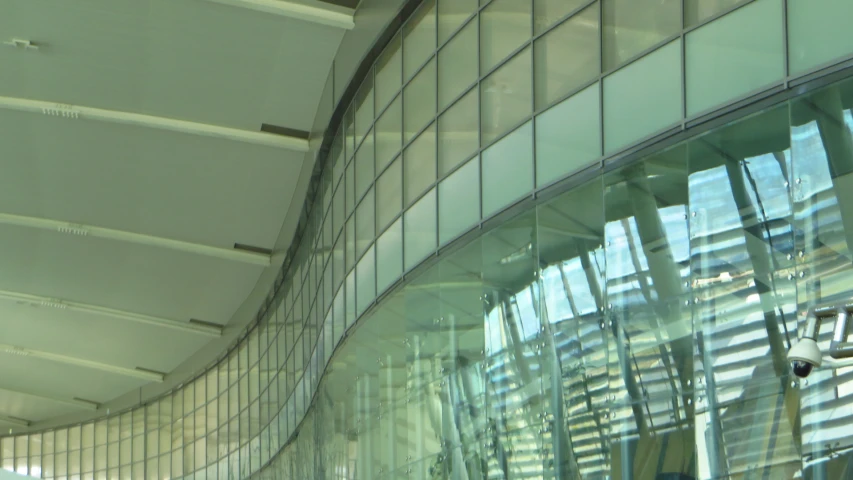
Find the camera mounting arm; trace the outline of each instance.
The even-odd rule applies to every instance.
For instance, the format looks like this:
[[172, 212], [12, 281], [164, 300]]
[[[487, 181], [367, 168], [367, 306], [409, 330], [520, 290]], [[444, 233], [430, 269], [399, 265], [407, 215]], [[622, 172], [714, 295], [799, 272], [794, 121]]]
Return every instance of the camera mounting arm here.
[[832, 358], [836, 359], [853, 358], [853, 342], [847, 341], [849, 329], [849, 323], [850, 317], [853, 312], [853, 304], [846, 305], [831, 307], [823, 307], [810, 309], [807, 319], [802, 338], [807, 338], [816, 341], [823, 320], [831, 317], [835, 318], [834, 332], [830, 347], [829, 353]]

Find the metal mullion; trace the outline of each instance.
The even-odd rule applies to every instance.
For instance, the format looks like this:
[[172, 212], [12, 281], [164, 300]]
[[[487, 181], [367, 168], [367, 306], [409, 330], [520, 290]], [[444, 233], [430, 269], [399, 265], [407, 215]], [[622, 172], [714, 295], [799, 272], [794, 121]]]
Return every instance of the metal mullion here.
[[604, 22], [604, 0], [600, 0], [598, 11], [599, 55], [599, 66], [597, 80], [599, 83], [599, 120], [599, 145], [601, 155], [604, 155], [605, 149], [604, 98], [605, 93], [604, 86], [604, 54], [605, 56], [604, 46], [605, 29]]
[[472, 20], [477, 17], [479, 9], [478, 5], [478, 9], [471, 13], [467, 18], [462, 21], [460, 25], [449, 34], [445, 40], [438, 39], [438, 33], [436, 36], [437, 42], [437, 51], [443, 50], [449, 42], [453, 40]]
[[[536, 73], [536, 60], [533, 48], [534, 48], [536, 25], [536, 17], [535, 4], [531, 1], [530, 10], [530, 43], [531, 47], [530, 56], [530, 81], [531, 79], [530, 113], [535, 112], [536, 108], [537, 93], [536, 82], [537, 77]], [[531, 159], [532, 177], [533, 183], [530, 195], [535, 198], [535, 194], [537, 183], [537, 173], [536, 124], [535, 117], [532, 117], [528, 120], [531, 124], [531, 146], [532, 152]], [[481, 161], [481, 176], [482, 174], [482, 159]], [[515, 132], [514, 128], [510, 133]], [[554, 25], [559, 25], [562, 23], [557, 23]]]
[[687, 61], [685, 36], [686, 18], [685, 20], [686, 13], [684, 5], [684, 0], [678, 2], [681, 9], [680, 16], [681, 25], [680, 26], [680, 69], [681, 77], [679, 82], [681, 89], [681, 128], [683, 131], [686, 127], [686, 120], [688, 112], [687, 107], [687, 74], [686, 65]]
[[535, 41], [559, 27], [568, 20], [600, 0], [587, 0], [587, 3], [573, 9], [568, 13], [556, 20], [549, 26], [541, 32], [535, 34], [535, 7], [533, 10], [532, 21], [534, 25], [532, 36], [533, 41]]
[[725, 10], [718, 12], [702, 21], [690, 26], [686, 26], [686, 19], [684, 22], [684, 26], [683, 30], [685, 34], [687, 34], [719, 19], [743, 7], [752, 3], [757, 0], [744, 0], [739, 3]]
[[790, 52], [789, 29], [789, 19], [788, 10], [789, 0], [782, 0], [782, 10], [783, 22], [782, 26], [783, 30], [783, 69], [784, 75], [783, 86], [787, 89], [789, 85], [788, 79], [790, 75], [790, 58], [789, 60]]
[[532, 117], [537, 117], [541, 114], [566, 100], [594, 85], [601, 81], [600, 77], [596, 76], [595, 77], [582, 83], [579, 87], [576, 87], [564, 94], [563, 94], [552, 102], [541, 108], [534, 110]]
[[[482, 193], [483, 189], [481, 155], [483, 139], [483, 107], [482, 80], [484, 77], [482, 65], [482, 10], [492, 2], [488, 2], [479, 6], [477, 13], [478, 30], [477, 39], [477, 81], [476, 85], [478, 100], [478, 110], [477, 114], [478, 122], [477, 134], [478, 146], [476, 154], [478, 165], [478, 179], [479, 183], [478, 188], [478, 215], [477, 226], [481, 225], [483, 212], [482, 203]], [[439, 190], [440, 180], [436, 178], [435, 186], [436, 192], [436, 251], [441, 251], [440, 232], [440, 211], [439, 207], [440, 201], [440, 194]], [[513, 54], [499, 64], [498, 67], [515, 56]], [[457, 167], [461, 168], [461, 165], [467, 165], [473, 158], [461, 163]], [[444, 178], [453, 173], [449, 172]], [[532, 2], [531, 4], [531, 15], [532, 13]]]

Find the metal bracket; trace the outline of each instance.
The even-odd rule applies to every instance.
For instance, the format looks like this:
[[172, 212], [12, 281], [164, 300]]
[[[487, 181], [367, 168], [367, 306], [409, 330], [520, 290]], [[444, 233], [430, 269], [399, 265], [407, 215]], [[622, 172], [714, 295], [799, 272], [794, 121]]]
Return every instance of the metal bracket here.
[[850, 317], [853, 312], [853, 304], [846, 304], [846, 305], [826, 307], [818, 307], [810, 309], [808, 315], [803, 338], [809, 338], [816, 341], [823, 320], [827, 318], [834, 317], [835, 321], [833, 336], [830, 346], [829, 354], [833, 359], [853, 358], [853, 342], [848, 342], [849, 324]]

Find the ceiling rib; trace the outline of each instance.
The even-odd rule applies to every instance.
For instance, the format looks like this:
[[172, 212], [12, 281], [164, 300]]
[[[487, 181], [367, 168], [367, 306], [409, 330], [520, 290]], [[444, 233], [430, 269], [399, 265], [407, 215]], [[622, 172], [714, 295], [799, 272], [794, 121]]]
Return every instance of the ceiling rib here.
[[65, 404], [92, 411], [97, 410], [99, 405], [98, 403], [75, 398], [71, 399], [67, 399], [58, 397], [48, 396], [41, 394], [7, 388], [8, 387], [0, 387], [0, 390], [14, 394]]
[[88, 236], [181, 251], [201, 255], [262, 266], [271, 266], [271, 257], [257, 252], [217, 247], [172, 239], [106, 228], [42, 218], [4, 213], [0, 213], [0, 224], [54, 231], [82, 236]]
[[208, 0], [216, 3], [259, 11], [338, 28], [350, 30], [354, 28], [353, 14], [333, 11], [328, 9], [301, 4], [284, 0]]
[[0, 415], [0, 423], [4, 423], [17, 426], [28, 427], [31, 423], [30, 421], [14, 417]]
[[84, 359], [58, 354], [9, 345], [0, 344], [0, 353], [38, 358], [50, 361], [83, 367], [150, 381], [158, 382], [162, 382], [164, 378], [164, 374], [148, 370], [136, 368], [127, 368]]
[[186, 322], [127, 311], [59, 298], [41, 296], [12, 291], [0, 290], [0, 299], [4, 299], [39, 307], [49, 307], [64, 310], [76, 311], [106, 316], [161, 327], [218, 337], [222, 335], [222, 328], [206, 322]]
[[64, 118], [71, 120], [82, 119], [128, 125], [202, 136], [227, 139], [235, 141], [304, 152], [308, 151], [308, 141], [303, 138], [273, 134], [263, 132], [249, 131], [220, 126], [134, 113], [36, 100], [0, 96], [0, 109], [42, 114]]

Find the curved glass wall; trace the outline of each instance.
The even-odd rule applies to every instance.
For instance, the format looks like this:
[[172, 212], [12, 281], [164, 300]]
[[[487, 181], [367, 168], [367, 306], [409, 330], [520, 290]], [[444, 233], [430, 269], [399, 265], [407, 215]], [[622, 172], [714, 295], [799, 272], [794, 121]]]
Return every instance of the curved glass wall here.
[[[811, 307], [850, 303], [853, 295], [853, 82], [849, 79], [754, 114], [600, 174], [554, 198], [538, 202], [447, 255], [390, 295], [363, 317], [331, 359], [312, 406], [297, 435], [258, 479], [679, 479], [843, 479], [853, 468], [853, 361], [840, 368], [824, 365], [805, 380], [791, 375], [786, 357]], [[826, 353], [832, 328], [825, 326], [818, 339]]]
[[[842, 22], [853, 13], [847, 0], [795, 1], [500, 0], [426, 0], [392, 39], [358, 90], [319, 161], [325, 162], [295, 246], [258, 322], [218, 364], [170, 394], [136, 408], [81, 425], [0, 439], [0, 459], [5, 469], [47, 478], [245, 478], [273, 462], [262, 474], [309, 478], [378, 478], [420, 472], [420, 478], [569, 477], [577, 474], [648, 478], [654, 472], [686, 472], [695, 476], [746, 471], [757, 465], [805, 465], [802, 443], [814, 443], [813, 451], [843, 449], [842, 435], [801, 421], [781, 363], [766, 352], [766, 338], [741, 325], [738, 302], [772, 312], [749, 322], [778, 326], [773, 345], [795, 335], [798, 306], [845, 293], [839, 284], [810, 286], [824, 268], [843, 279], [843, 230], [835, 220], [839, 210], [824, 179], [792, 176], [810, 162], [797, 161], [797, 151], [819, 165], [829, 157], [845, 158], [847, 146], [828, 146], [824, 131], [796, 130], [813, 124], [847, 138], [845, 95], [802, 114], [772, 152], [736, 133], [678, 147], [589, 184], [543, 231], [540, 205], [515, 229], [505, 225], [465, 249], [481, 263], [442, 264], [422, 275], [410, 272], [450, 244], [515, 204], [523, 203], [589, 165], [611, 171], [608, 160], [691, 126], [724, 106], [783, 91], [803, 78], [849, 57], [853, 47]], [[378, 345], [400, 333], [398, 349], [359, 351], [365, 340], [347, 342], [326, 378], [352, 367], [365, 369], [358, 382], [336, 382], [346, 393], [317, 388], [334, 351], [365, 311], [382, 319], [403, 280], [426, 296], [403, 305], [438, 334], [418, 355], [409, 354], [408, 322], [364, 323]], [[570, 256], [542, 257], [543, 241], [549, 236], [583, 239]], [[735, 401], [753, 394], [783, 403], [741, 402], [743, 417], [713, 429]], [[736, 167], [768, 161], [770, 154], [794, 189], [776, 186], [773, 173]], [[825, 409], [823, 393], [803, 398], [811, 418]], [[699, 168], [699, 147], [731, 163]], [[390, 417], [381, 413], [404, 398], [419, 405]], [[750, 454], [748, 438], [773, 438], [773, 442]], [[409, 389], [430, 393], [415, 400], [394, 389], [412, 383]], [[755, 375], [754, 393], [739, 394], [745, 375]], [[547, 297], [559, 278], [567, 300]], [[422, 444], [393, 443], [391, 431]], [[744, 218], [728, 219], [718, 210], [732, 207]], [[336, 411], [328, 401], [337, 398], [351, 407]], [[733, 351], [728, 333], [747, 343]], [[713, 379], [717, 362], [732, 371]], [[735, 142], [750, 144], [733, 154], [726, 149]], [[726, 325], [699, 320], [726, 315]], [[832, 182], [847, 170], [832, 165]], [[568, 367], [576, 380], [558, 380]], [[438, 300], [429, 275], [438, 275]], [[789, 211], [774, 203], [789, 197]], [[597, 331], [579, 319], [596, 319]], [[728, 445], [745, 445], [723, 457]], [[600, 439], [577, 450], [587, 437]], [[733, 200], [707, 197], [726, 192]], [[572, 220], [579, 210], [591, 217]]]

